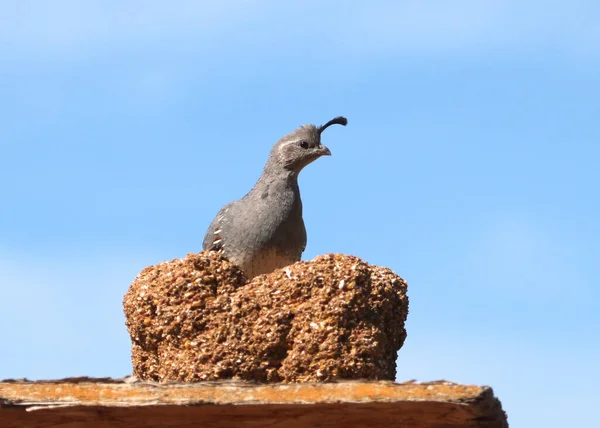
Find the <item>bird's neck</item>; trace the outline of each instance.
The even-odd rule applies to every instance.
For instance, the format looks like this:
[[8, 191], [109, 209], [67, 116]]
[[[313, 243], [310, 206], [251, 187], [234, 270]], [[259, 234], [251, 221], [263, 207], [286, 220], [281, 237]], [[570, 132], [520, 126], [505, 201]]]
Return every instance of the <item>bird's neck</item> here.
[[299, 196], [298, 176], [297, 172], [284, 169], [272, 170], [265, 170], [260, 177], [250, 192], [251, 193], [258, 192], [262, 194], [267, 191], [271, 194], [277, 194], [275, 193], [284, 194], [290, 192]]
[[298, 186], [298, 172], [293, 170], [289, 170], [284, 168], [278, 168], [276, 169], [265, 169], [258, 180], [257, 184], [261, 182], [266, 183], [278, 184], [296, 187]]

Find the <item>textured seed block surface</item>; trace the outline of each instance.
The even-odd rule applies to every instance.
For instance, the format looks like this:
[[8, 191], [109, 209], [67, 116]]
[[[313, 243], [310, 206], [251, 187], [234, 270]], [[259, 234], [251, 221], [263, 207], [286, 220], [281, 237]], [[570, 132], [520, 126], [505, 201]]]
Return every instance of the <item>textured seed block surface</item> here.
[[266, 275], [261, 275], [248, 282], [242, 271], [215, 252], [202, 252], [144, 269], [132, 284], [124, 299], [127, 326], [132, 339], [132, 358], [135, 375], [141, 379], [161, 381], [191, 381], [229, 379], [282, 382], [309, 382], [342, 379], [371, 379], [394, 380], [396, 373], [396, 354], [406, 338], [404, 326], [408, 310], [406, 283], [389, 269], [370, 265], [353, 256], [328, 254], [307, 262], [300, 262]]

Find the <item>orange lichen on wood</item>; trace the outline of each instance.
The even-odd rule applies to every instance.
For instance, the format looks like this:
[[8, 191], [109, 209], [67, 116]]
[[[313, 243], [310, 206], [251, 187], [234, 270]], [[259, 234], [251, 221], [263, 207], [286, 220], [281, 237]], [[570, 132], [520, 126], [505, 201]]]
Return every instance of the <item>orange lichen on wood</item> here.
[[477, 396], [484, 391], [485, 387], [449, 383], [399, 384], [391, 382], [347, 382], [297, 385], [287, 384], [258, 385], [241, 382], [214, 382], [183, 384], [162, 384], [138, 383], [128, 384], [83, 382], [79, 383], [58, 382], [54, 383], [18, 382], [0, 383], [0, 397], [6, 400], [12, 400], [21, 404], [46, 402], [61, 403], [75, 403], [84, 405], [102, 403], [113, 405], [120, 403], [133, 401], [138, 405], [154, 404], [158, 401], [164, 404], [196, 403], [237, 404], [264, 402], [281, 404], [324, 403], [340, 401], [351, 402], [376, 402], [383, 401], [418, 400], [427, 401], [466, 400]]
[[444, 381], [428, 383], [396, 383], [385, 381], [349, 381], [332, 383], [278, 384], [259, 384], [235, 381], [225, 381], [179, 384], [164, 384], [137, 381], [78, 378], [59, 381], [0, 381], [0, 427], [52, 427], [58, 424], [92, 427], [194, 426], [218, 427], [222, 426], [259, 427], [265, 425], [290, 428], [320, 425], [324, 427], [344, 426], [429, 427], [507, 427], [505, 415], [489, 387], [456, 384]]

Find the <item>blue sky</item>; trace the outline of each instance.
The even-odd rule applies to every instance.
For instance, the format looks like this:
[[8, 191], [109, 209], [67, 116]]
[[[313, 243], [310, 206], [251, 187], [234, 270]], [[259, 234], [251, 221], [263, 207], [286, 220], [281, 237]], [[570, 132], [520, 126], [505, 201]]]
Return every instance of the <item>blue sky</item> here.
[[600, 95], [600, 7], [596, 2], [512, 1], [305, 1], [292, 4], [275, 1], [3, 1], [0, 5], [0, 181], [4, 184], [0, 208], [0, 323], [4, 326], [0, 354], [0, 377], [54, 378], [73, 375], [122, 376], [130, 373], [129, 342], [121, 310], [121, 298], [142, 267], [200, 250], [205, 229], [221, 205], [244, 195], [256, 181], [273, 142], [303, 123], [323, 123], [337, 115], [348, 116], [349, 126], [328, 129], [323, 141], [334, 154], [307, 167], [300, 176], [308, 238], [305, 260], [330, 251], [357, 255], [371, 263], [391, 267], [409, 282], [408, 338], [398, 357], [398, 380], [445, 380], [491, 385], [503, 403], [513, 427], [589, 426], [600, 369], [599, 221]]

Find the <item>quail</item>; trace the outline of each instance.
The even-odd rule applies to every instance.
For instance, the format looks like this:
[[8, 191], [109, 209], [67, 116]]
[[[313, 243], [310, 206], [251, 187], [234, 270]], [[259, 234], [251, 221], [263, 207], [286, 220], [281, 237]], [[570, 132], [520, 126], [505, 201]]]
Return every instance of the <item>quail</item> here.
[[273, 271], [299, 261], [307, 243], [307, 236], [302, 214], [302, 205], [298, 183], [298, 175], [303, 168], [321, 156], [328, 156], [332, 154], [327, 147], [321, 144], [321, 133], [330, 126], [336, 124], [345, 126], [347, 121], [346, 117], [337, 117], [320, 126], [304, 125], [279, 140], [273, 147], [260, 177], [252, 189], [242, 198], [224, 205], [209, 226], [203, 241], [203, 250], [219, 251], [227, 258], [242, 269], [248, 278]]

